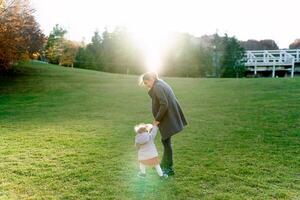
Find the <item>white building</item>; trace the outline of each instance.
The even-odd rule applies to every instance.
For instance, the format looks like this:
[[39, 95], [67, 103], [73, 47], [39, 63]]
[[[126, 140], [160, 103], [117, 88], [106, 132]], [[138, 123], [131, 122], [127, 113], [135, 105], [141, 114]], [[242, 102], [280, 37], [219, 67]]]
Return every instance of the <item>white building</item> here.
[[256, 50], [246, 51], [245, 58], [246, 64], [245, 62], [247, 76], [262, 77], [293, 77], [299, 75], [300, 77], [300, 49], [285, 49], [281, 50]]

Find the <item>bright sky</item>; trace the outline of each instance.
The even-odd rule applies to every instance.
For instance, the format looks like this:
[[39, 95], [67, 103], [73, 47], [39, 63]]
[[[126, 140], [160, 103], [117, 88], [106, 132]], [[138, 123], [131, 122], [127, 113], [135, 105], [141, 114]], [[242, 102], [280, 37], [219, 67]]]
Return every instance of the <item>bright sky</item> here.
[[[227, 33], [231, 36], [236, 36], [239, 40], [256, 39], [274, 39], [281, 48], [286, 48], [296, 38], [300, 38], [299, 14], [300, 0], [273, 1], [269, 0], [86, 0], [82, 1], [76, 0], [32, 0], [36, 13], [37, 19], [41, 25], [42, 29], [48, 34], [54, 25], [58, 23], [67, 29], [69, 39], [81, 41], [83, 37], [89, 42], [93, 33], [97, 28], [101, 33], [106, 25], [110, 29], [118, 25], [127, 27], [132, 31], [138, 34], [145, 34], [149, 33], [159, 35], [167, 31], [171, 31], [188, 32], [196, 36], [200, 36], [204, 34], [211, 34], [218, 30], [220, 34]], [[154, 32], [154, 30], [160, 30], [160, 32]]]

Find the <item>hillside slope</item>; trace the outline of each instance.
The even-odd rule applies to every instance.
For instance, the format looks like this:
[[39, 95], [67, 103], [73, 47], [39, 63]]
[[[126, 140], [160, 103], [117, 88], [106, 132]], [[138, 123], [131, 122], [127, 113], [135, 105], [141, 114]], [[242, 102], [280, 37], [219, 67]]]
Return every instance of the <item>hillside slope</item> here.
[[[133, 126], [141, 122], [152, 123], [150, 99], [145, 89], [137, 86], [137, 76], [104, 73], [79, 69], [73, 69], [38, 63], [23, 63], [19, 68], [18, 76], [0, 79], [0, 199], [167, 199], [300, 199], [300, 103], [300, 79], [205, 79], [169, 78], [165, 79], [173, 88], [181, 104], [190, 125], [182, 133], [175, 136], [173, 141], [176, 176], [162, 182], [158, 180], [154, 170], [148, 169], [149, 175], [144, 182], [135, 177], [137, 172], [136, 150], [133, 144], [134, 137]], [[159, 137], [156, 141], [161, 156], [162, 149]]]

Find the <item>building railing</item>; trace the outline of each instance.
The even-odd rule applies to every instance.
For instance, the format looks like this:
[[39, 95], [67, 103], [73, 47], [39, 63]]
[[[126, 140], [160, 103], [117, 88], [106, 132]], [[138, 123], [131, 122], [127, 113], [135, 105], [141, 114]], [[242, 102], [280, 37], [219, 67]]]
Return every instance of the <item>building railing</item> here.
[[282, 49], [284, 50], [254, 50], [246, 51], [245, 56], [245, 65], [249, 67], [254, 67], [254, 70], [253, 70], [256, 75], [257, 71], [257, 67], [262, 66], [272, 66], [273, 68], [273, 74], [275, 74], [275, 70], [276, 66], [290, 66], [290, 69], [287, 70], [291, 71], [291, 77], [295, 76], [294, 75], [294, 67], [295, 63], [300, 63], [300, 49], [292, 49], [286, 50]]

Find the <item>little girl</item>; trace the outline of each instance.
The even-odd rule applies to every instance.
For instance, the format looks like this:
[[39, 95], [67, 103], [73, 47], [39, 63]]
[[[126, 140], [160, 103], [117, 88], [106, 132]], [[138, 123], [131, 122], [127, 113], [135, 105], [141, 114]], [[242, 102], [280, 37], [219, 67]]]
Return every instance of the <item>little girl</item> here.
[[158, 174], [161, 178], [167, 178], [167, 175], [163, 173], [159, 163], [158, 154], [154, 141], [155, 137], [157, 134], [158, 129], [157, 125], [147, 124], [139, 124], [134, 127], [135, 131], [137, 134], [135, 137], [135, 144], [138, 149], [138, 158], [140, 167], [140, 171], [138, 174], [139, 177], [145, 178], [146, 176], [146, 166], [154, 166]]

